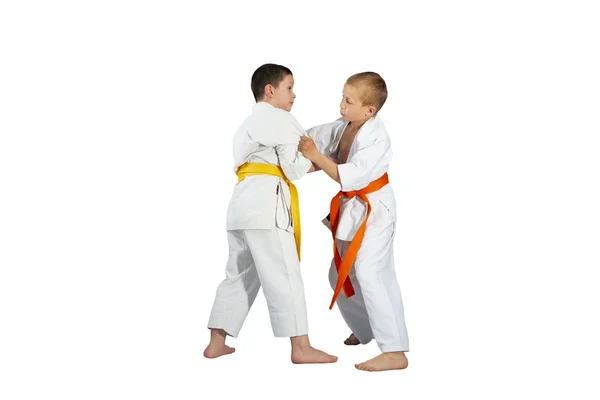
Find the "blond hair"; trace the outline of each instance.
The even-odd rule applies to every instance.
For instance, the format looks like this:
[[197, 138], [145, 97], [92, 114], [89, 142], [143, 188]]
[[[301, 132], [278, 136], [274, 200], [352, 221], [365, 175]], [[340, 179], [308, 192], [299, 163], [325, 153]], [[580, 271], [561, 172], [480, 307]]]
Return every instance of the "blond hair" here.
[[387, 87], [385, 82], [381, 76], [374, 72], [361, 72], [353, 75], [347, 79], [346, 83], [360, 89], [360, 100], [363, 105], [376, 107], [375, 115], [382, 107], [387, 99]]

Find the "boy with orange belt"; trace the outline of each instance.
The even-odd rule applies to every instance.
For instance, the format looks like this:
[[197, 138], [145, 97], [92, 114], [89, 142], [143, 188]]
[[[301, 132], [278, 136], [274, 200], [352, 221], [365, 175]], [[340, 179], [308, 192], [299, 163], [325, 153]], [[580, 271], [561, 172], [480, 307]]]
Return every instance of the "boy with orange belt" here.
[[407, 368], [408, 362], [405, 354], [409, 349], [409, 344], [400, 289], [396, 277], [393, 252], [396, 218], [396, 206], [394, 194], [388, 180], [387, 172], [392, 156], [391, 144], [383, 122], [377, 114], [387, 99], [387, 90], [385, 82], [377, 73], [367, 72], [353, 75], [346, 82], [340, 107], [341, 119], [306, 130], [309, 137], [302, 137], [298, 149], [320, 169], [341, 185], [341, 191], [331, 200], [329, 222], [334, 242], [334, 254], [330, 271], [330, 280], [334, 293], [330, 309], [336, 301], [344, 319], [352, 331], [351, 336], [344, 342], [349, 345], [365, 344], [375, 339], [382, 352], [379, 356], [357, 365], [358, 370], [378, 371]]

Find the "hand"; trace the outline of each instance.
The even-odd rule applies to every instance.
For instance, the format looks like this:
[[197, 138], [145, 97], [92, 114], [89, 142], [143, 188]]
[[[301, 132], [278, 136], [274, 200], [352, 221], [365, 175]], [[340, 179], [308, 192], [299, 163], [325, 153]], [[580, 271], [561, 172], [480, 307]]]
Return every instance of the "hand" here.
[[320, 154], [312, 138], [306, 136], [302, 136], [299, 143], [298, 147], [298, 151], [302, 153], [304, 157], [314, 162], [315, 158]]

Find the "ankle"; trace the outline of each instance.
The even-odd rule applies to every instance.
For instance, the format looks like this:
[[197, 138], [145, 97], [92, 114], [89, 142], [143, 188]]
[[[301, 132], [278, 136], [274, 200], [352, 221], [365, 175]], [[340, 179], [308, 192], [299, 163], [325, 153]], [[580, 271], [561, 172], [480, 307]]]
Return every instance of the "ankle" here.
[[210, 329], [211, 331], [210, 343], [214, 345], [224, 345], [226, 340], [227, 334], [223, 329]]
[[400, 351], [395, 351], [397, 352], [383, 352], [384, 355], [394, 358], [401, 358], [405, 357], [405, 356], [404, 352]]
[[304, 351], [311, 348], [310, 342], [308, 336], [309, 335], [300, 335], [302, 336], [290, 337], [292, 352], [295, 352], [300, 351], [298, 352]]

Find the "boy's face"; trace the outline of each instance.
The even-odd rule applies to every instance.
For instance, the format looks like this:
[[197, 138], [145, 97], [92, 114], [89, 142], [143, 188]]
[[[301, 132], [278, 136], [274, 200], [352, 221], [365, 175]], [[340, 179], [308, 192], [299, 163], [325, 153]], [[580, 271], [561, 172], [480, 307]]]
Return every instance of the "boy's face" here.
[[269, 84], [266, 90], [269, 91], [270, 89], [270, 103], [275, 107], [283, 109], [289, 112], [293, 105], [294, 100], [296, 96], [293, 91], [294, 83], [294, 79], [292, 75], [286, 75], [286, 77], [275, 87]]
[[370, 118], [374, 113], [374, 107], [363, 105], [359, 99], [360, 97], [360, 88], [345, 83], [343, 91], [343, 97], [340, 106], [340, 113], [345, 121], [361, 121]]

